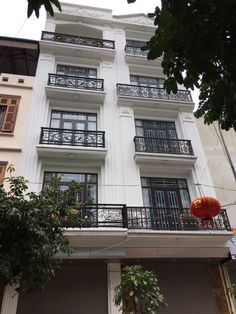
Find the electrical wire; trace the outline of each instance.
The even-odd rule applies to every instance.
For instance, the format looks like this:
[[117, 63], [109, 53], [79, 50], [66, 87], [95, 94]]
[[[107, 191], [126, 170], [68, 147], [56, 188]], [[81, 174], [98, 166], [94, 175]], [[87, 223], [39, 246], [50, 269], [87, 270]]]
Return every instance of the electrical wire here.
[[[99, 184], [96, 186], [101, 187], [141, 187], [141, 185], [137, 184]], [[196, 183], [194, 184], [188, 184], [188, 186], [202, 186], [211, 187], [216, 189], [220, 189], [228, 191], [232, 191], [236, 192], [236, 189], [225, 188], [223, 187], [211, 185], [200, 183]], [[26, 182], [28, 183], [38, 185], [43, 185], [44, 183], [45, 182], [28, 181]], [[169, 184], [167, 183], [166, 182], [165, 187], [173, 187], [173, 184]]]

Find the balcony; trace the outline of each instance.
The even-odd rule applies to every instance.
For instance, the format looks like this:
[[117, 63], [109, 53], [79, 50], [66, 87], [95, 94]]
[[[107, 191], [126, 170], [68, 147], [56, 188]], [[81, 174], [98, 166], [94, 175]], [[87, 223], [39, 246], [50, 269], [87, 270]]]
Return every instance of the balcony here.
[[100, 38], [92, 38], [80, 36], [59, 33], [49, 32], [43, 31], [40, 44], [41, 52], [48, 53], [55, 53], [59, 55], [76, 56], [88, 58], [99, 58], [107, 59], [105, 58], [113, 59], [115, 54], [115, 42], [113, 41]]
[[[161, 66], [162, 58], [158, 58], [154, 60], [149, 60], [147, 59], [148, 51], [144, 51], [140, 48], [145, 45], [145, 42], [136, 42], [136, 44], [126, 44], [125, 49], [125, 54], [126, 62], [130, 64], [142, 65], [149, 66], [153, 66], [161, 68]], [[150, 73], [151, 67], [149, 70], [148, 68], [148, 73]]]
[[193, 106], [192, 98], [190, 92], [186, 90], [179, 90], [176, 95], [172, 93], [168, 94], [163, 88], [146, 86], [142, 86], [126, 84], [117, 84], [117, 88], [118, 100], [121, 105], [127, 104], [131, 104], [136, 107], [143, 107], [143, 106], [152, 108], [155, 107], [162, 109], [167, 109], [168, 105], [172, 108], [177, 110], [182, 108], [186, 111], [192, 112]]
[[84, 77], [80, 77], [72, 76], [57, 74], [52, 74], [50, 73], [48, 77], [48, 84], [46, 87], [46, 91], [47, 97], [52, 99], [69, 100], [78, 100], [82, 102], [95, 103], [102, 103], [104, 99], [105, 95], [104, 91], [104, 80], [100, 79]]
[[105, 145], [105, 131], [85, 131], [65, 129], [49, 128], [41, 128], [40, 140], [37, 149], [39, 156], [46, 157], [58, 157], [65, 158], [72, 157], [78, 159], [104, 159], [106, 154]]
[[195, 231], [218, 230], [224, 230], [231, 231], [231, 227], [229, 221], [226, 211], [222, 210], [218, 216], [214, 217], [211, 224], [204, 225], [200, 220], [191, 215], [191, 214], [187, 208], [180, 211], [178, 208], [164, 208], [142, 207], [130, 207], [123, 204], [92, 204], [78, 211], [78, 215], [81, 217], [85, 217], [91, 222], [85, 226], [87, 227], [94, 228], [103, 228], [110, 227], [132, 229], [139, 229], [163, 231]]
[[149, 51], [144, 51], [141, 49], [141, 45], [139, 48], [138, 46], [126, 45], [125, 47], [125, 51], [127, 55], [134, 56], [143, 57], [147, 58], [148, 52]]
[[[86, 225], [77, 227], [67, 225], [65, 229], [65, 234], [68, 238], [72, 246], [87, 249], [82, 255], [83, 258], [92, 254], [97, 258], [109, 257], [130, 258], [154, 258], [158, 257], [169, 258], [171, 257], [202, 258], [214, 257], [221, 258], [227, 257], [229, 253], [228, 242], [232, 236], [231, 229], [226, 211], [222, 210], [220, 214], [212, 220], [212, 223], [205, 224], [191, 215], [188, 209], [171, 208], [133, 207], [126, 206], [125, 204], [92, 204], [78, 211], [79, 216], [86, 219]], [[88, 247], [98, 248], [89, 252]], [[79, 249], [78, 256], [80, 256]]]
[[135, 150], [135, 161], [142, 163], [148, 162], [146, 163], [163, 164], [172, 164], [185, 167], [188, 165], [192, 166], [196, 160], [196, 155], [195, 157], [190, 140], [174, 139], [150, 138], [146, 137], [134, 136]]

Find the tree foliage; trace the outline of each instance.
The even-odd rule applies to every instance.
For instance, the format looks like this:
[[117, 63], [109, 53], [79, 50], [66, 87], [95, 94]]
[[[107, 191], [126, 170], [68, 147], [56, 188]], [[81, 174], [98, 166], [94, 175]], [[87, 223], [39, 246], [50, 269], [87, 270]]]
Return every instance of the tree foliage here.
[[[159, 57], [163, 58], [162, 65], [164, 73], [167, 77], [165, 84], [165, 89], [169, 92], [177, 93], [177, 84], [183, 84], [187, 89], [200, 88], [199, 107], [194, 115], [198, 118], [204, 116], [204, 123], [209, 124], [218, 120], [222, 129], [228, 130], [233, 127], [236, 131], [236, 20], [236, 0], [177, 0], [162, 0], [162, 4], [161, 8], [157, 6], [154, 13], [149, 15], [154, 18], [154, 25], [157, 26], [154, 36], [147, 43], [145, 49], [148, 50], [148, 59], [155, 59]], [[135, 2], [135, 0], [128, 0], [128, 2]]]
[[122, 271], [121, 278], [121, 282], [115, 289], [115, 294], [114, 301], [116, 306], [120, 306], [120, 308], [124, 314], [155, 314], [159, 312], [160, 307], [167, 305], [163, 296], [160, 292], [156, 276], [153, 272], [149, 271], [144, 271], [140, 265], [135, 265], [133, 266], [126, 266]]
[[11, 188], [8, 192], [1, 185], [0, 190], [0, 274], [6, 283], [11, 284], [19, 284], [20, 288], [27, 291], [31, 290], [44, 288], [50, 279], [54, 276], [55, 270], [60, 267], [60, 260], [59, 255], [64, 254], [68, 255], [72, 252], [68, 240], [63, 233], [65, 227], [81, 227], [89, 223], [88, 219], [82, 219], [78, 214], [78, 210], [81, 206], [77, 201], [77, 197], [80, 187], [78, 183], [72, 182], [68, 190], [64, 191], [60, 191], [58, 178], [54, 178], [49, 186], [45, 188], [38, 194], [28, 191], [27, 183], [23, 177], [11, 177], [6, 178]]
[[54, 16], [54, 10], [52, 5], [56, 5], [55, 6], [60, 12], [61, 10], [61, 6], [59, 1], [57, 0], [28, 0], [28, 4], [27, 17], [29, 18], [32, 14], [34, 11], [37, 18], [39, 17], [39, 12], [41, 7], [44, 6], [45, 10], [52, 16]]

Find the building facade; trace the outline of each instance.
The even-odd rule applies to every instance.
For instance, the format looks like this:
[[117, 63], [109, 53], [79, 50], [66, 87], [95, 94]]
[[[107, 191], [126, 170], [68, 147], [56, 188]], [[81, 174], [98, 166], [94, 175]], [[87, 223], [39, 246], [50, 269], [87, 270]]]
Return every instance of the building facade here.
[[114, 314], [119, 312], [113, 302], [114, 288], [120, 281], [121, 268], [127, 264], [138, 263], [155, 272], [159, 279], [161, 288], [169, 306], [160, 313], [204, 314], [231, 313], [232, 309], [224, 282], [225, 278], [221, 262], [227, 259], [229, 253], [230, 227], [225, 210], [215, 219], [212, 226], [204, 226], [189, 213], [189, 203], [195, 198], [202, 195], [215, 196], [215, 192], [198, 132], [192, 113], [194, 105], [188, 91], [180, 89], [176, 95], [168, 95], [163, 88], [163, 75], [160, 60], [148, 61], [140, 46], [154, 33], [153, 21], [143, 14], [113, 16], [111, 10], [65, 4], [61, 13], [56, 13], [54, 18], [48, 18], [40, 43], [40, 53], [35, 84], [29, 114], [28, 130], [25, 142], [20, 171], [29, 181], [32, 191], [38, 191], [54, 176], [61, 176], [61, 188], [65, 190], [72, 179], [83, 184], [83, 190], [79, 197], [82, 202], [91, 197], [93, 204], [86, 209], [92, 222], [90, 228], [68, 229], [66, 233], [74, 250], [73, 255], [64, 259], [62, 270], [43, 293], [15, 296], [13, 304], [11, 298], [13, 291], [9, 286], [5, 291], [2, 314], [42, 313], [79, 313]]

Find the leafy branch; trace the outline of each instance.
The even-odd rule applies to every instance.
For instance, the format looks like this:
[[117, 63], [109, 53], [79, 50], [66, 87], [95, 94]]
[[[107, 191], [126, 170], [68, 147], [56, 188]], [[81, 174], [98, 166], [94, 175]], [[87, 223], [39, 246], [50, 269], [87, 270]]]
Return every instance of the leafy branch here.
[[160, 292], [160, 290], [156, 276], [153, 272], [143, 270], [140, 265], [136, 265], [132, 266], [127, 266], [123, 268], [121, 276], [121, 282], [115, 289], [115, 294], [114, 299], [115, 305], [120, 307], [124, 314], [155, 314], [159, 311], [160, 307], [167, 306], [164, 297]]
[[59, 256], [63, 254], [70, 255], [72, 252], [68, 239], [64, 236], [64, 228], [71, 227], [81, 228], [90, 224], [89, 217], [82, 217], [79, 214], [80, 208], [86, 204], [78, 204], [78, 197], [81, 187], [79, 183], [72, 182], [66, 191], [60, 191], [60, 179], [54, 178], [48, 186], [43, 189], [40, 193], [28, 192], [27, 181], [22, 177], [13, 177], [10, 170], [10, 176], [4, 180], [11, 188], [7, 191], [0, 185], [0, 275], [7, 284], [18, 284], [20, 289], [29, 291], [44, 288], [52, 277], [54, 277], [56, 270], [60, 268], [61, 260]]

